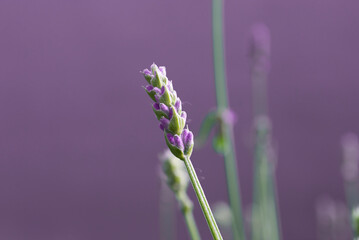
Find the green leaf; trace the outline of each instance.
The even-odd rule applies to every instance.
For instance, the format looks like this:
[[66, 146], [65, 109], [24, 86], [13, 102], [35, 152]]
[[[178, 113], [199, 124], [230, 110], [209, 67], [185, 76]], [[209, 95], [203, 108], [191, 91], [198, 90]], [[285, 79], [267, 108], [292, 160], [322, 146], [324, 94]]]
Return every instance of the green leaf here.
[[214, 127], [218, 122], [217, 111], [215, 110], [211, 110], [206, 116], [202, 122], [199, 133], [195, 139], [196, 145], [198, 147], [200, 147], [204, 145], [209, 137], [209, 135]]
[[228, 143], [224, 135], [220, 130], [215, 136], [213, 139], [212, 143], [214, 150], [218, 153], [223, 155], [227, 149], [228, 147]]

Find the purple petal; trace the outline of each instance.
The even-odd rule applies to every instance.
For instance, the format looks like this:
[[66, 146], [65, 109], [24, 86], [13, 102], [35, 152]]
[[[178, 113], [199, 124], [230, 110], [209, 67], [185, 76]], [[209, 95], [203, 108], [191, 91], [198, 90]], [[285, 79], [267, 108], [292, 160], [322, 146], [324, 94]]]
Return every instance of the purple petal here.
[[170, 143], [170, 144], [174, 145], [175, 143], [173, 135], [169, 133], [167, 133], [167, 138]]
[[172, 119], [173, 113], [173, 112], [172, 108], [169, 109], [168, 118], [171, 119]]
[[181, 150], [184, 150], [184, 146], [182, 141], [180, 137], [177, 135], [174, 136], [174, 140], [175, 144], [174, 145]]
[[153, 91], [154, 91], [158, 94], [161, 94], [161, 90], [159, 88], [155, 87], [154, 86]]
[[178, 97], [177, 100], [174, 106], [175, 106], [176, 110], [178, 111], [180, 111], [178, 110], [182, 108], [182, 104], [180, 99]]
[[145, 87], [148, 92], [152, 91], [154, 88], [153, 86], [149, 85]]
[[154, 102], [153, 107], [155, 110], [160, 110], [160, 108], [159, 103], [155, 103]]
[[159, 126], [162, 131], [164, 131], [165, 128], [161, 122], [159, 125]]
[[170, 89], [168, 90], [172, 92], [173, 90], [173, 86], [172, 81], [168, 81], [167, 88]]
[[152, 72], [149, 70], [147, 69], [145, 69], [141, 72], [145, 75], [152, 75]]
[[160, 119], [160, 122], [164, 129], [167, 129], [169, 125], [170, 122], [167, 118], [163, 117]]
[[188, 133], [185, 139], [184, 140], [186, 146], [194, 144], [193, 143], [193, 139], [194, 137], [192, 132], [188, 130]]
[[184, 129], [181, 135], [183, 143], [184, 143], [186, 146], [185, 141], [189, 132], [189, 130], [188, 129]]
[[163, 95], [165, 91], [165, 87], [163, 86], [162, 86], [160, 94]]
[[181, 116], [186, 122], [187, 116], [187, 115], [185, 111], [184, 110], [181, 114]]
[[159, 106], [162, 111], [168, 115], [169, 113], [169, 109], [165, 104], [161, 103], [160, 102]]

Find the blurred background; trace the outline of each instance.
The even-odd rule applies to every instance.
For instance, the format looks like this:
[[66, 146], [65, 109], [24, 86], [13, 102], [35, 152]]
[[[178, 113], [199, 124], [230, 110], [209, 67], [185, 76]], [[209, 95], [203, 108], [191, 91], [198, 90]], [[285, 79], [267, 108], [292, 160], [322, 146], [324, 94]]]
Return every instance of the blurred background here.
[[[167, 72], [184, 104], [190, 120], [190, 127], [194, 132], [198, 132], [202, 119], [216, 105], [212, 56], [211, 1], [148, 1], [110, 0], [96, 1], [0, 0], [0, 239], [15, 240], [35, 240], [159, 239], [159, 192], [160, 188], [158, 155], [165, 147], [164, 139], [150, 106], [151, 102], [142, 88], [146, 83], [139, 71], [154, 63], [167, 66]], [[243, 1], [225, 0], [225, 37], [228, 85], [231, 107], [238, 117], [235, 127], [236, 147], [244, 208], [248, 208], [252, 198], [253, 168], [252, 143], [252, 87], [248, 57], [250, 29], [254, 23], [263, 22], [270, 28], [272, 39], [271, 70], [268, 82], [269, 114], [273, 123], [273, 136], [278, 158], [277, 171], [278, 195], [282, 225], [283, 239], [300, 240], [317, 239], [316, 202], [324, 196], [344, 203], [344, 191], [341, 170], [341, 136], [349, 131], [359, 134], [359, 73], [358, 69], [359, 57], [359, 1], [314, 0], [310, 1], [260, 0]], [[227, 199], [222, 158], [208, 145], [193, 153], [192, 160], [210, 203]], [[203, 239], [210, 239], [209, 231], [195, 198], [195, 213]], [[178, 218], [178, 239], [189, 239], [183, 221]]]

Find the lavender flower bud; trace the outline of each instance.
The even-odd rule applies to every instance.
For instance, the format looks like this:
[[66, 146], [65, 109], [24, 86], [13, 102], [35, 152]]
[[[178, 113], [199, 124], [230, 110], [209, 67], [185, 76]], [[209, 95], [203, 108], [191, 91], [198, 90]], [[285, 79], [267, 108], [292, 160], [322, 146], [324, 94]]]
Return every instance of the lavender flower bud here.
[[177, 135], [175, 135], [174, 138], [175, 146], [179, 149], [183, 151], [184, 150], [184, 146], [181, 138]]
[[173, 87], [172, 81], [169, 81], [166, 75], [166, 71], [165, 67], [159, 67], [155, 64], [151, 64], [151, 71], [147, 69], [143, 70], [144, 77], [151, 84], [145, 87], [146, 92], [155, 103], [153, 105], [153, 110], [157, 118], [160, 122], [160, 127], [164, 132], [167, 145], [173, 154], [177, 157], [183, 160], [185, 157], [189, 157], [191, 154], [193, 146], [193, 134], [187, 129], [184, 134], [183, 134], [186, 123], [187, 116], [186, 112], [182, 111], [182, 103]]
[[191, 155], [193, 148], [194, 144], [194, 140], [193, 133], [187, 129], [184, 129], [181, 137], [184, 145], [184, 153], [187, 155]]
[[163, 117], [160, 119], [160, 128], [163, 130], [168, 129], [169, 124], [169, 120], [167, 118]]
[[174, 105], [176, 110], [178, 111], [176, 112], [181, 112], [182, 110], [182, 103], [180, 99], [178, 97], [177, 100]]
[[178, 135], [173, 135], [170, 133], [166, 133], [165, 136], [166, 143], [173, 155], [182, 160], [184, 160], [185, 156], [184, 151], [184, 147], [182, 142]]
[[153, 75], [151, 71], [147, 69], [144, 69], [142, 72], [144, 76], [148, 83], [150, 83], [150, 82], [153, 77]]
[[153, 85], [149, 85], [145, 87], [145, 89], [147, 93], [151, 98], [154, 101], [156, 101], [156, 96], [162, 91], [156, 87], [151, 86]]

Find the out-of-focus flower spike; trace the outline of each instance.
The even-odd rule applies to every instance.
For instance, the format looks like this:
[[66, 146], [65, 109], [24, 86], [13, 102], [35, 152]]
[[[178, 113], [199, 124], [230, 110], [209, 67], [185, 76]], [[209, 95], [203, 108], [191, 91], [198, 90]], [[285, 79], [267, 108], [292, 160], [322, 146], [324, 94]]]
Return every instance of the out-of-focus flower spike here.
[[162, 167], [164, 172], [166, 176], [167, 183], [170, 189], [176, 194], [181, 193], [185, 193], [187, 189], [189, 181], [189, 179], [184, 163], [179, 160], [168, 150], [163, 154], [160, 157], [163, 163]]
[[346, 181], [356, 181], [357, 178], [358, 180], [359, 170], [359, 141], [357, 136], [353, 133], [348, 133], [342, 137], [343, 160], [342, 173], [343, 176]]

